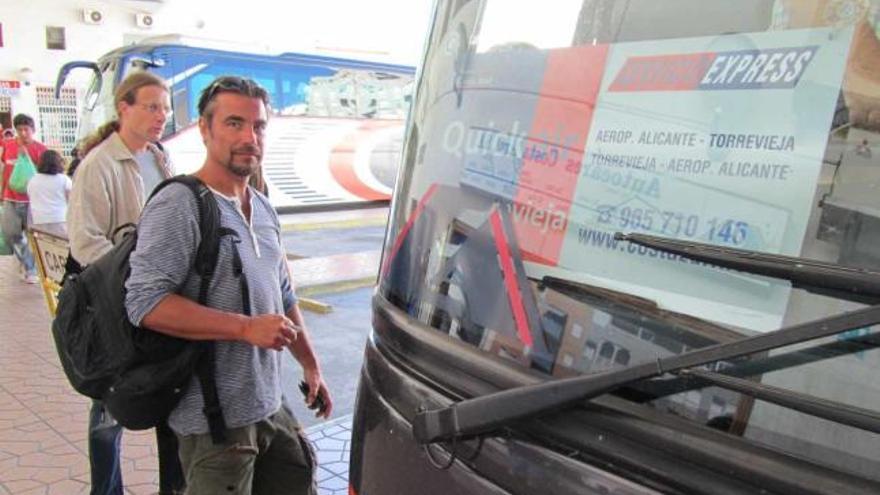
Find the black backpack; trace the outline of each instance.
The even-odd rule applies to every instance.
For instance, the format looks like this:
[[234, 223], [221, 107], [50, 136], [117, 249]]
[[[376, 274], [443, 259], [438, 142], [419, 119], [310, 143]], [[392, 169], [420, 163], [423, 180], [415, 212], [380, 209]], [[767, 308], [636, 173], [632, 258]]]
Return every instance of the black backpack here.
[[[68, 273], [58, 297], [58, 304], [52, 330], [60, 361], [73, 388], [84, 395], [103, 401], [108, 411], [123, 427], [134, 430], [148, 429], [163, 423], [182, 397], [194, 373], [199, 377], [205, 401], [205, 413], [215, 442], [222, 441], [225, 428], [216, 388], [214, 366], [214, 344], [210, 341], [189, 341], [135, 326], [128, 319], [125, 304], [125, 283], [130, 273], [129, 256], [136, 246], [138, 232], [132, 228], [110, 251], [78, 273]], [[220, 212], [215, 197], [203, 182], [192, 176], [178, 176], [164, 181], [155, 188], [150, 198], [170, 183], [184, 183], [196, 197], [199, 209], [201, 238], [193, 267], [200, 278], [199, 304], [206, 305], [208, 288], [216, 266], [221, 238], [236, 232], [220, 226]], [[240, 279], [245, 313], [250, 314], [248, 290], [237, 249], [233, 241], [233, 271]]]

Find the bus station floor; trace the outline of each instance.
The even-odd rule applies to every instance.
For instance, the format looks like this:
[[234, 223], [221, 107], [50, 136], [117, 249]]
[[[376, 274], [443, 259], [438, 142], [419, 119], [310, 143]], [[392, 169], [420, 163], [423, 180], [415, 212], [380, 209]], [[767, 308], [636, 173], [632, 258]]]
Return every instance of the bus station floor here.
[[[317, 476], [320, 495], [346, 495], [352, 411], [365, 340], [369, 334], [371, 285], [375, 278], [387, 209], [339, 214], [319, 214], [282, 216], [284, 240], [301, 298], [308, 298], [330, 309], [327, 313], [305, 312], [306, 322], [334, 400], [334, 415], [329, 421], [317, 421], [302, 404], [296, 385], [302, 375], [293, 359], [287, 355], [282, 372], [285, 395], [316, 449], [319, 465]], [[40, 285], [26, 285], [20, 280], [14, 258], [3, 255], [0, 259], [0, 495], [89, 494], [89, 470], [87, 444], [87, 422], [90, 400], [71, 389], [58, 361], [50, 331], [51, 319]], [[141, 432], [127, 431], [123, 434], [122, 464], [126, 495], [155, 494], [158, 490], [158, 467], [154, 433], [150, 430]], [[335, 246], [323, 256], [319, 247], [322, 242]]]

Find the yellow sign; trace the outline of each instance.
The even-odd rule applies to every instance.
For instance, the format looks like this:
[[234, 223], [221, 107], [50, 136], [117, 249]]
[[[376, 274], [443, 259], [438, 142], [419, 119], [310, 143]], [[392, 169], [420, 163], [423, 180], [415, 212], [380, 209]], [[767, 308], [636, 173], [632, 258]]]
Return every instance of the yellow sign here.
[[60, 290], [65, 272], [65, 267], [69, 249], [69, 242], [63, 228], [63, 224], [40, 227], [29, 230], [29, 238], [34, 254], [46, 300], [50, 312], [54, 317], [57, 304], [57, 295]]

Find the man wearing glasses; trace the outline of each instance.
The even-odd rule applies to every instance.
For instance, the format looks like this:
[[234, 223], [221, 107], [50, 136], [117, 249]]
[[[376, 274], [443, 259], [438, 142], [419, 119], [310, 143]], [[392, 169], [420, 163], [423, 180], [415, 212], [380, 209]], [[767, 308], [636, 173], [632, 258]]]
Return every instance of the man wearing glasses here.
[[[315, 460], [295, 418], [282, 400], [282, 352], [287, 348], [302, 368], [307, 403], [317, 409], [317, 416], [329, 417], [333, 405], [294, 294], [281, 240], [278, 216], [266, 197], [247, 182], [259, 168], [264, 150], [264, 135], [268, 118], [268, 94], [252, 80], [229, 76], [219, 78], [206, 88], [199, 101], [199, 130], [208, 152], [204, 164], [195, 174], [212, 190], [220, 212], [221, 226], [236, 235], [222, 237], [207, 307], [197, 303], [200, 281], [193, 265], [199, 239], [198, 204], [189, 190], [182, 184], [170, 184], [146, 205], [138, 227], [137, 247], [130, 257], [131, 272], [126, 285], [126, 305], [131, 323], [178, 338], [214, 341], [216, 389], [225, 424], [225, 439], [212, 439], [201, 388], [195, 377], [169, 419], [169, 424], [179, 437], [181, 461], [187, 476], [187, 495], [316, 495], [314, 476]], [[237, 270], [232, 269], [234, 259], [239, 261]]]
[[[174, 174], [167, 155], [155, 144], [161, 136], [167, 119], [170, 115], [169, 92], [163, 80], [147, 72], [138, 71], [131, 74], [119, 85], [114, 94], [114, 101], [118, 118], [104, 125], [84, 143], [82, 154], [83, 158], [74, 176], [67, 217], [67, 226], [72, 259], [67, 262], [70, 269], [90, 264], [111, 250], [120, 233], [120, 227], [137, 223], [146, 199], [158, 183]], [[122, 429], [105, 410], [101, 401], [93, 401], [89, 426], [89, 446], [92, 488], [91, 495], [123, 495], [123, 486], [120, 463], [120, 448]], [[160, 494], [169, 495], [183, 489], [183, 477], [177, 457], [177, 444], [175, 435], [166, 426], [157, 428], [160, 471]]]

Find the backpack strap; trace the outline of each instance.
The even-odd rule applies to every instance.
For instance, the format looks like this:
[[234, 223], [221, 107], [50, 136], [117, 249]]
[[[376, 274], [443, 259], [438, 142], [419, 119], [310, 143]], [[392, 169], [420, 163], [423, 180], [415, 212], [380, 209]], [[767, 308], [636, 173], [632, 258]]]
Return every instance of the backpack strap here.
[[236, 238], [232, 245], [233, 265], [233, 274], [239, 279], [240, 289], [242, 297], [243, 313], [247, 316], [251, 316], [252, 312], [249, 295], [249, 287], [246, 275], [243, 270], [243, 266], [237, 246], [240, 240]]
[[[224, 443], [226, 426], [223, 417], [215, 380], [215, 347], [212, 341], [201, 342], [204, 348], [202, 357], [197, 365], [196, 372], [201, 384], [205, 406], [203, 411], [207, 418], [212, 439], [215, 445]], [[232, 235], [233, 272], [239, 279], [244, 315], [251, 316], [249, 290], [246, 276], [243, 271], [243, 267], [238, 250], [237, 245], [240, 241], [235, 231], [222, 227], [218, 230], [222, 235]], [[200, 289], [200, 294], [207, 294], [207, 286], [205, 282], [209, 278], [202, 278], [202, 285]], [[200, 300], [201, 305], [205, 302]]]
[[[150, 199], [170, 183], [181, 183], [187, 186], [194, 195], [198, 205], [201, 237], [194, 262], [194, 268], [200, 279], [198, 303], [206, 306], [210, 283], [216, 269], [221, 236], [236, 233], [220, 226], [220, 211], [213, 193], [199, 178], [191, 175], [180, 175], [162, 181], [151, 193]], [[226, 428], [216, 384], [215, 355], [215, 347], [213, 341], [205, 341], [198, 343], [202, 348], [202, 353], [196, 368], [196, 374], [199, 379], [204, 399], [204, 409], [213, 443], [219, 444], [224, 442]], [[244, 304], [249, 305], [249, 298], [243, 293]], [[237, 250], [234, 249], [234, 259], [238, 259]], [[238, 265], [242, 265], [239, 258]]]
[[199, 380], [203, 394], [204, 404], [203, 412], [206, 416], [212, 440], [215, 445], [224, 443], [226, 439], [226, 425], [223, 416], [216, 384], [215, 355], [215, 347], [213, 342], [207, 341], [200, 344], [204, 349], [196, 368], [196, 374]]
[[194, 195], [198, 206], [201, 237], [194, 262], [194, 268], [202, 281], [199, 294], [199, 303], [204, 305], [207, 300], [207, 290], [214, 272], [219, 254], [220, 238], [228, 233], [228, 229], [221, 228], [219, 207], [210, 189], [197, 177], [190, 175], [179, 175], [162, 181], [153, 191], [150, 196], [150, 200], [166, 186], [173, 183], [180, 183], [186, 185]]

